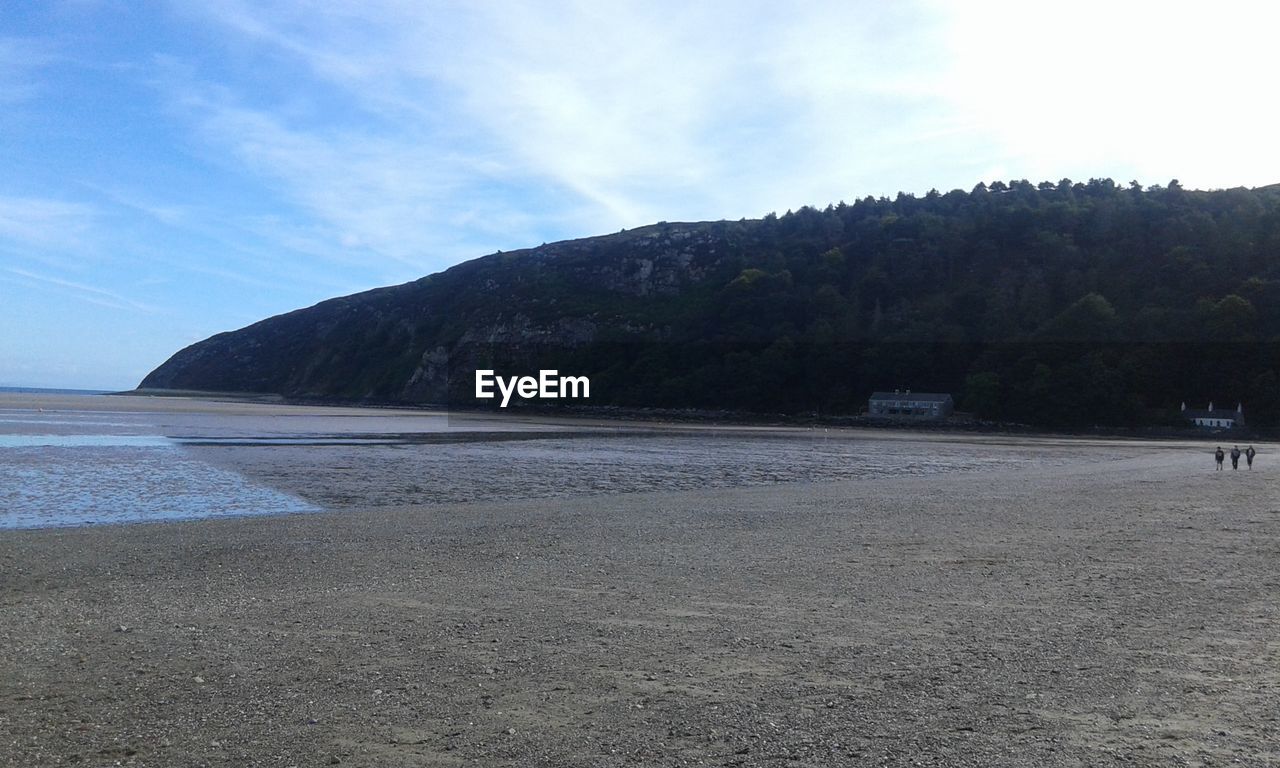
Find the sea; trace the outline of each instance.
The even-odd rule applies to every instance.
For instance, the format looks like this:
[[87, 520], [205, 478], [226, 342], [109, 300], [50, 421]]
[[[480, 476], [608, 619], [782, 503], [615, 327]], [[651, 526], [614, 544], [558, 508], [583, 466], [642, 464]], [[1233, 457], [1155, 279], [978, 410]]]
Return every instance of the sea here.
[[0, 528], [25, 528], [156, 521], [262, 514], [283, 514], [319, 511], [317, 505], [253, 482], [238, 473], [195, 458], [183, 450], [183, 439], [169, 435], [157, 414], [140, 407], [129, 410], [101, 391], [0, 387]]
[[961, 471], [988, 471], [1070, 461], [1073, 451], [1047, 444], [969, 442], [899, 434], [875, 434], [819, 428], [722, 428], [573, 421], [425, 411], [307, 406], [112, 395], [96, 392], [0, 388], [0, 529], [148, 523], [206, 518], [346, 512], [521, 499], [734, 487], [790, 482], [824, 482]]
[[15, 394], [71, 395], [75, 396], [88, 395], [109, 394], [111, 390], [71, 389], [24, 387], [18, 387], [0, 386], [0, 394], [8, 393]]

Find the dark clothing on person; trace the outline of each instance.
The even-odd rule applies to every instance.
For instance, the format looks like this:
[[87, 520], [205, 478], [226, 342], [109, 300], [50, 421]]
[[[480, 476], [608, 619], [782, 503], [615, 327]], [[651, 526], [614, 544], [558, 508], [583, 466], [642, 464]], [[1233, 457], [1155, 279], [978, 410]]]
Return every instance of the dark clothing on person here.
[[1218, 448], [1215, 453], [1216, 465], [1216, 470], [1223, 470], [1223, 463], [1225, 455], [1222, 449]]
[[1256, 454], [1256, 450], [1251, 446], [1246, 449], [1245, 454], [1246, 459], [1249, 470], [1252, 468], [1253, 461]]
[[1238, 469], [1238, 465], [1241, 454], [1241, 451], [1236, 447], [1231, 450], [1230, 456], [1232, 461], [1233, 469], [1234, 470]]

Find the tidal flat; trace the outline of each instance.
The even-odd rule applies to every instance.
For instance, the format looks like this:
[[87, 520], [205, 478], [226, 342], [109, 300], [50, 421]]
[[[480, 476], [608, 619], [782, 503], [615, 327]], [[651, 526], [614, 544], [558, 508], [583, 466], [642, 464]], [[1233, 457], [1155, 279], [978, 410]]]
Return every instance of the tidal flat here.
[[[398, 411], [317, 408], [156, 398], [28, 399], [0, 401], [0, 473], [94, 464], [113, 451], [163, 451], [148, 460], [190, 463], [185, 475], [235, 478], [216, 492], [294, 500], [306, 508], [170, 519], [118, 508], [194, 492], [172, 476], [131, 501], [88, 499], [89, 514], [115, 514], [74, 524], [66, 520], [0, 530], [0, 765], [266, 766], [997, 765], [1272, 765], [1280, 760], [1280, 606], [1280, 496], [1274, 446], [1262, 445], [1254, 470], [1214, 472], [1209, 443], [1021, 438], [830, 430], [707, 428], [455, 417]], [[6, 482], [6, 512], [58, 502]], [[58, 444], [79, 434], [164, 439], [164, 444]]]

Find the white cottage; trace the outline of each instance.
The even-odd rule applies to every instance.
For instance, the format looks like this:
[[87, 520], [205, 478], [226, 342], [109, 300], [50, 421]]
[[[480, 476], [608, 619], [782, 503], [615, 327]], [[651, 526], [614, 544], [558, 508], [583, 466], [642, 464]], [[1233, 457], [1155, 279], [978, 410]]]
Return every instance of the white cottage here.
[[1181, 407], [1183, 417], [1190, 421], [1198, 427], [1210, 429], [1228, 429], [1244, 426], [1244, 421], [1242, 404], [1238, 403], [1236, 410], [1226, 409], [1215, 409], [1214, 404], [1211, 400], [1206, 410], [1188, 409], [1184, 401]]
[[872, 417], [920, 420], [943, 420], [953, 412], [954, 404], [952, 395], [943, 393], [913, 393], [909, 390], [895, 392], [874, 392], [868, 402], [868, 415]]

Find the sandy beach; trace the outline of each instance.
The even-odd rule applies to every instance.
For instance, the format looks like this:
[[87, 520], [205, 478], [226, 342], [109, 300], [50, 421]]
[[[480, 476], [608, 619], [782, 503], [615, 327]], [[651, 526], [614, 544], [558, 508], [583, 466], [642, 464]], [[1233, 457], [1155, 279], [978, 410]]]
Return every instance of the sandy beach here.
[[[1194, 446], [1061, 441], [1053, 451], [1074, 460], [938, 474], [461, 503], [360, 504], [359, 492], [317, 514], [0, 532], [0, 764], [12, 766], [394, 766], [1273, 765], [1280, 761], [1280, 624], [1280, 475], [1266, 450], [1253, 470], [1214, 472], [1209, 454]], [[271, 473], [297, 493], [306, 476], [320, 498], [350, 474], [321, 466]], [[962, 449], [978, 454], [1012, 449], [974, 439]], [[252, 464], [232, 451], [224, 462]]]

